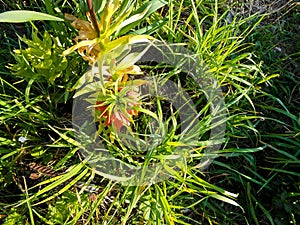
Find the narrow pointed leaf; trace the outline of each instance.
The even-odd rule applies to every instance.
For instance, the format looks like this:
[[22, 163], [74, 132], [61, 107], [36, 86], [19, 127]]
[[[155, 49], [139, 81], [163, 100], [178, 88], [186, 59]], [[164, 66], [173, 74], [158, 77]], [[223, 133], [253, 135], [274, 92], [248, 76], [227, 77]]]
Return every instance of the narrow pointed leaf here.
[[60, 21], [64, 21], [64, 20], [58, 17], [39, 12], [24, 10], [12, 10], [14, 11], [9, 11], [1, 13], [0, 16], [0, 22], [15, 23], [30, 22], [28, 21], [41, 20]]
[[124, 26], [118, 34], [121, 35], [128, 33], [129, 31], [137, 25], [139, 24], [142, 19], [147, 17], [154, 12], [160, 8], [167, 4], [167, 1], [161, 0], [153, 0], [147, 3], [136, 11], [134, 14], [138, 14], [143, 12], [145, 9], [149, 7], [146, 14], [143, 17], [136, 21], [131, 23], [126, 26]]
[[64, 56], [65, 56], [71, 53], [79, 48], [86, 46], [90, 46], [94, 44], [96, 44], [97, 40], [95, 39], [93, 40], [86, 40], [82, 41], [66, 50], [61, 54]]
[[136, 14], [125, 20], [119, 25], [117, 29], [120, 30], [124, 27], [135, 22], [140, 20], [144, 17], [151, 6], [150, 4], [144, 11], [138, 14]]

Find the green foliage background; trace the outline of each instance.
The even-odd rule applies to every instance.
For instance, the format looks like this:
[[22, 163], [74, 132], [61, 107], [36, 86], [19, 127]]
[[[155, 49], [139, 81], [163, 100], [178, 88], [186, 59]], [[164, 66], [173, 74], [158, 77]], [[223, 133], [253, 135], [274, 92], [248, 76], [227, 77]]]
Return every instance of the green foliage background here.
[[[230, 1], [190, 0], [186, 1], [167, 1], [165, 6], [155, 11], [146, 19], [123, 31], [125, 33], [150, 34], [159, 39], [186, 44], [188, 48], [198, 54], [218, 80], [224, 95], [229, 116], [227, 123], [226, 140], [212, 164], [206, 171], [200, 171], [193, 168], [201, 156], [201, 149], [196, 151], [193, 159], [184, 172], [175, 174], [174, 178], [151, 186], [123, 187], [95, 174], [93, 170], [81, 162], [71, 123], [72, 87], [87, 68], [87, 64], [75, 53], [64, 59], [60, 53], [72, 45], [76, 32], [68, 23], [39, 21], [21, 24], [1, 24], [0, 49], [2, 60], [0, 64], [0, 219], [5, 224], [191, 224], [298, 224], [300, 220], [299, 206], [300, 194], [299, 166], [300, 140], [300, 63], [299, 4], [295, 1], [282, 1], [278, 4], [265, 1]], [[85, 1], [38, 1], [3, 1], [1, 11], [24, 9], [43, 12], [63, 18], [63, 12], [71, 13], [83, 19], [86, 11]], [[67, 171], [64, 175], [54, 180], [44, 177], [36, 181], [28, 179], [30, 172], [18, 162], [34, 162], [49, 166], [58, 171]], [[193, 81], [183, 79], [180, 74], [170, 72], [159, 65], [149, 65], [142, 68], [149, 73], [164, 72], [175, 80], [184, 81], [187, 89], [192, 91], [198, 106], [205, 104], [201, 90], [196, 90]], [[87, 184], [95, 182], [101, 190], [96, 200], [91, 202], [89, 194], [80, 189], [74, 190], [73, 185], [79, 180]], [[141, 1], [124, 1], [124, 7], [132, 4], [137, 9], [146, 3]], [[209, 110], [203, 110], [203, 123], [210, 118]], [[101, 11], [104, 5], [94, 0], [96, 11]], [[17, 140], [22, 136], [28, 140], [23, 143]], [[110, 204], [103, 203], [106, 197], [112, 200]], [[151, 1], [161, 5], [163, 1]], [[22, 49], [13, 54], [14, 49]]]

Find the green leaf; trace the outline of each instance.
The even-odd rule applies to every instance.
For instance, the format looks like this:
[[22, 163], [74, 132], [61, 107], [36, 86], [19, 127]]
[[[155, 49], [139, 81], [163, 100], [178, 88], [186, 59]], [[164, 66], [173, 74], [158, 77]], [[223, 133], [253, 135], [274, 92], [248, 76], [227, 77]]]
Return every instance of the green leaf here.
[[145, 16], [151, 5], [148, 5], [148, 6], [143, 12], [136, 14], [125, 20], [121, 23], [120, 24], [117, 28], [117, 30], [121, 30], [122, 28], [127, 26], [137, 21], [140, 21]]
[[[54, 194], [49, 196], [49, 197], [39, 202], [34, 204], [34, 206], [37, 205], [41, 204], [45, 202], [47, 202], [51, 200], [69, 189], [79, 181], [89, 170], [87, 167], [85, 170], [81, 172], [78, 176], [69, 183], [64, 186], [64, 187]], [[62, 183], [61, 181], [64, 181], [65, 177], [71, 177], [75, 175], [79, 170], [75, 170], [77, 166], [73, 168], [72, 171], [71, 171], [60, 179], [44, 188], [44, 189], [39, 192], [41, 192], [48, 189], [51, 190], [51, 189], [49, 188], [52, 184], [54, 188], [55, 187], [54, 185]], [[79, 166], [82, 166], [84, 164], [79, 164]], [[75, 171], [74, 172], [74, 173], [71, 172]], [[39, 193], [38, 191], [37, 194]]]
[[17, 23], [27, 22], [35, 20], [45, 20], [60, 21], [64, 21], [63, 19], [50, 15], [43, 13], [33, 11], [23, 10], [12, 10], [14, 11], [9, 11], [1, 13], [0, 16], [0, 22]]
[[[98, 82], [93, 82], [88, 84], [81, 89], [76, 92], [73, 97], [74, 98], [75, 98], [84, 94], [91, 93], [95, 93], [93, 92], [99, 91], [99, 93], [102, 89], [102, 86], [101, 81], [96, 81]], [[85, 77], [80, 77], [83, 78]]]
[[116, 69], [117, 70], [123, 70], [129, 67], [134, 65], [134, 64], [140, 60], [145, 53], [146, 52], [147, 52], [150, 46], [149, 44], [142, 52], [137, 52], [129, 54], [123, 58], [121, 62], [118, 65]]
[[158, 21], [153, 23], [153, 24], [147, 26], [137, 30], [133, 31], [134, 34], [141, 34], [139, 35], [143, 34], [150, 35], [154, 33], [158, 30], [162, 28], [168, 21], [168, 19], [166, 18], [163, 19]]
[[137, 25], [139, 24], [142, 19], [147, 17], [158, 9], [162, 7], [167, 4], [167, 2], [163, 0], [152, 0], [144, 5], [135, 12], [134, 11], [134, 15], [139, 14], [140, 14], [146, 9], [149, 7], [149, 8], [143, 17], [136, 21], [129, 24], [123, 28], [121, 30], [118, 34], [118, 35], [122, 35], [127, 33], [133, 28]]
[[[85, 163], [85, 161], [83, 161], [75, 166], [67, 173], [58, 177], [57, 176], [58, 179], [37, 192], [33, 195], [25, 200], [20, 202], [16, 207], [28, 202], [43, 194], [48, 193], [56, 187], [62, 184], [68, 180], [73, 177], [84, 167]], [[86, 169], [82, 172], [73, 180], [57, 193], [55, 195], [51, 195], [52, 198], [55, 197], [68, 189], [77, 181], [81, 179], [88, 171], [88, 169]], [[38, 184], [38, 185], [42, 185], [51, 181], [55, 180], [56, 178], [52, 178], [49, 180], [43, 181]], [[35, 205], [41, 204], [43, 202], [37, 202], [39, 203], [35, 203]]]

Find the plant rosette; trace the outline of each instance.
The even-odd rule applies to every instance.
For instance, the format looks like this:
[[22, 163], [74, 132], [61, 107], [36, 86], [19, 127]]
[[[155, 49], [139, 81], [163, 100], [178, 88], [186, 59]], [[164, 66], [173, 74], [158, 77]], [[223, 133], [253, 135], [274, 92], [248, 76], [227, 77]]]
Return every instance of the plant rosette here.
[[139, 107], [141, 106], [141, 102], [139, 99], [140, 93], [130, 89], [126, 88], [118, 88], [117, 94], [112, 90], [106, 92], [110, 94], [105, 95], [99, 94], [98, 99], [95, 106], [95, 118], [97, 122], [106, 121], [103, 123], [105, 127], [112, 125], [119, 133], [123, 126], [129, 127], [131, 123], [134, 123], [133, 116], [137, 116], [139, 111]]

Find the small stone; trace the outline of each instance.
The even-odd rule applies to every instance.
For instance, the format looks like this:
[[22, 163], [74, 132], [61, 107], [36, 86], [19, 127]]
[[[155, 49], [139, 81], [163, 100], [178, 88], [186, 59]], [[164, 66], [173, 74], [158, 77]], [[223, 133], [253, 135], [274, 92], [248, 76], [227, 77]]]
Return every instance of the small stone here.
[[21, 136], [21, 137], [18, 138], [18, 141], [22, 143], [23, 143], [28, 140], [26, 137]]

